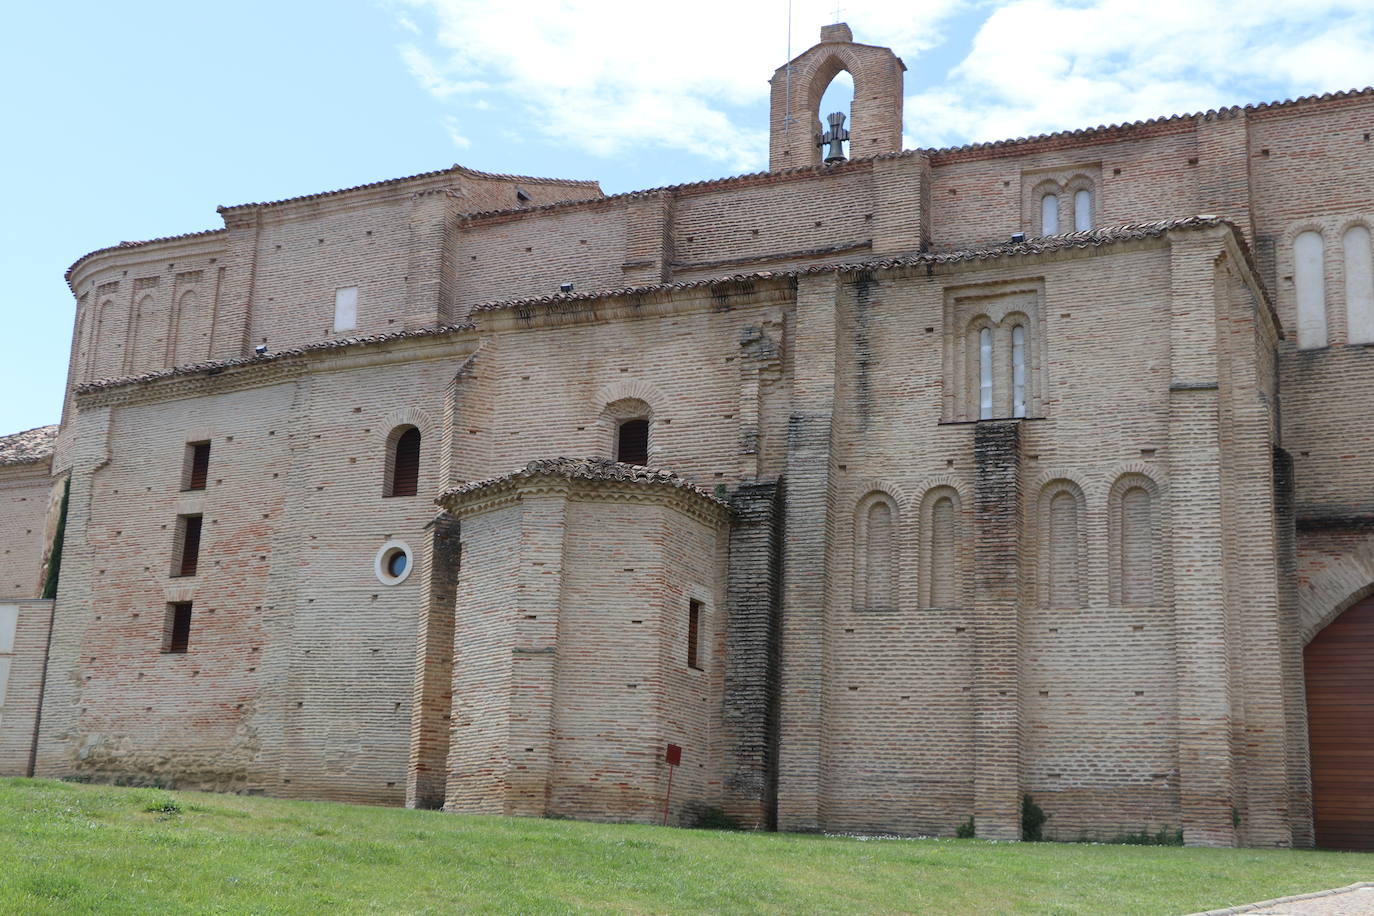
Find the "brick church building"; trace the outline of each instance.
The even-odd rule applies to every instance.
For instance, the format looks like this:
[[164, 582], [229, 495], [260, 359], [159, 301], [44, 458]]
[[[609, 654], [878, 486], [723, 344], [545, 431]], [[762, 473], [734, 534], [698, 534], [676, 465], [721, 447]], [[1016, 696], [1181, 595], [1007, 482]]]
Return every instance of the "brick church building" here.
[[[1025, 795], [1047, 813], [1046, 835], [1071, 840], [1179, 828], [1190, 845], [1374, 847], [1374, 692], [1374, 140], [1374, 91], [1347, 92], [956, 148], [902, 150], [903, 61], [838, 24], [773, 76], [768, 172], [607, 196], [592, 182], [481, 173], [460, 167], [283, 200], [220, 207], [224, 227], [86, 253], [66, 275], [78, 303], [62, 423], [0, 440], [0, 772], [491, 813], [653, 822], [663, 816], [670, 744], [680, 748], [668, 817], [688, 825], [713, 808], [759, 829], [949, 835], [971, 820], [979, 837], [1016, 839]], [[854, 77], [852, 121], [821, 124], [820, 96], [841, 69]]]

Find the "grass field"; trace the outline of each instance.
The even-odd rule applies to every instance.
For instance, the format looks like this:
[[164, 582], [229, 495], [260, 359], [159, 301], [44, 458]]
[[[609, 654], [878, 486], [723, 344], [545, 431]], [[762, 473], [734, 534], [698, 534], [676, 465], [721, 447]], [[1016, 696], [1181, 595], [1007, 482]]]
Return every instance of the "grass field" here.
[[1180, 914], [1374, 879], [1374, 854], [1050, 844], [996, 844], [973, 840], [877, 840], [799, 835], [725, 833], [638, 826], [481, 817], [321, 803], [9, 779], [0, 781], [0, 913], [221, 913], [684, 912], [1018, 914]]

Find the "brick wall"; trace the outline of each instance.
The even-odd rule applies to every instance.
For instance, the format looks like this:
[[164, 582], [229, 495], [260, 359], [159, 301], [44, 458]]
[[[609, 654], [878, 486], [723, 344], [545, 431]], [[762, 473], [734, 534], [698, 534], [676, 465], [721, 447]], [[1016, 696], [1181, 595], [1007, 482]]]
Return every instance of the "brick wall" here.
[[46, 673], [48, 638], [52, 619], [53, 601], [32, 599], [0, 603], [0, 776], [32, 776], [32, 759], [37, 731], [39, 707]]
[[0, 466], [0, 600], [38, 597], [42, 590], [43, 566], [49, 546], [50, 533], [48, 523], [53, 486], [49, 473], [50, 460], [29, 463]]

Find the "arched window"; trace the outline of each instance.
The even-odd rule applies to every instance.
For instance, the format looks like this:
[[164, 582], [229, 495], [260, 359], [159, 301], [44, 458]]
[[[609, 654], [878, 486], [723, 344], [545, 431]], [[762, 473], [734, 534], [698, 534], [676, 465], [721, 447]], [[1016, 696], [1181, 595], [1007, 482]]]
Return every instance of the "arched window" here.
[[649, 428], [649, 421], [643, 417], [622, 421], [617, 428], [617, 441], [616, 460], [623, 463], [644, 466], [648, 464]]
[[1322, 235], [1317, 231], [1308, 230], [1297, 235], [1293, 243], [1294, 275], [1297, 309], [1298, 345], [1300, 349], [1320, 348], [1327, 345], [1324, 263], [1324, 247]]
[[1075, 191], [1074, 198], [1074, 231], [1086, 231], [1092, 228], [1092, 201], [1091, 192], [1085, 188]]
[[1374, 343], [1374, 262], [1374, 249], [1371, 245], [1370, 229], [1362, 225], [1355, 225], [1346, 230], [1343, 236], [1344, 264], [1348, 333], [1348, 342], [1354, 344]]
[[383, 496], [390, 497], [416, 496], [418, 490], [418, 483], [420, 464], [421, 435], [419, 429], [413, 426], [402, 426], [393, 431], [389, 437], [386, 485]]
[[922, 587], [922, 606], [930, 608], [954, 608], [962, 605], [960, 556], [959, 551], [959, 523], [957, 495], [951, 487], [938, 487], [925, 498], [923, 561], [921, 565]]
[[898, 565], [896, 559], [896, 545], [897, 511], [894, 502], [886, 493], [879, 491], [870, 494], [860, 502], [856, 513], [855, 550], [855, 602], [860, 610], [887, 612], [897, 608]]
[[1049, 483], [1041, 492], [1038, 529], [1039, 551], [1038, 586], [1041, 605], [1050, 608], [1076, 608], [1084, 606], [1086, 577], [1083, 569], [1086, 553], [1082, 524], [1082, 491], [1068, 479]]
[[1026, 376], [1025, 353], [1025, 328], [1021, 325], [1015, 325], [1012, 329], [1011, 365], [1012, 387], [1012, 417], [1021, 418], [1026, 416]]
[[1059, 232], [1059, 200], [1057, 194], [1044, 194], [1041, 200], [1041, 235], [1053, 235]]
[[1132, 486], [1120, 495], [1118, 546], [1119, 552], [1120, 598], [1123, 606], [1147, 606], [1155, 603], [1153, 570], [1154, 566], [1151, 508], [1151, 497], [1147, 490], [1139, 486]]
[[979, 419], [990, 419], [993, 415], [993, 361], [992, 328], [984, 327], [979, 331], [978, 338]]
[[893, 517], [891, 506], [886, 501], [877, 501], [869, 508], [866, 543], [865, 547], [868, 561], [866, 605], [870, 610], [890, 609], [892, 605], [894, 571], [892, 567]]
[[1143, 473], [1133, 472], [1124, 475], [1113, 484], [1108, 498], [1109, 532], [1108, 559], [1109, 603], [1115, 607], [1159, 606], [1170, 602], [1169, 567], [1163, 540], [1165, 526], [1160, 515], [1163, 510], [1162, 492], [1155, 482]]

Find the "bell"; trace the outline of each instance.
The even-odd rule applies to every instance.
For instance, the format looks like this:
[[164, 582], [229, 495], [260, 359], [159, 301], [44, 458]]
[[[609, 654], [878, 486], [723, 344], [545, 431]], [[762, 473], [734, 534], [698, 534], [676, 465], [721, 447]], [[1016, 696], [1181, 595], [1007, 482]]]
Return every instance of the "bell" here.
[[818, 136], [817, 146], [822, 147], [828, 144], [831, 148], [823, 161], [827, 164], [831, 164], [845, 161], [846, 157], [843, 151], [843, 143], [851, 138], [849, 132], [842, 127], [846, 117], [843, 112], [833, 112], [826, 117], [831, 129]]

